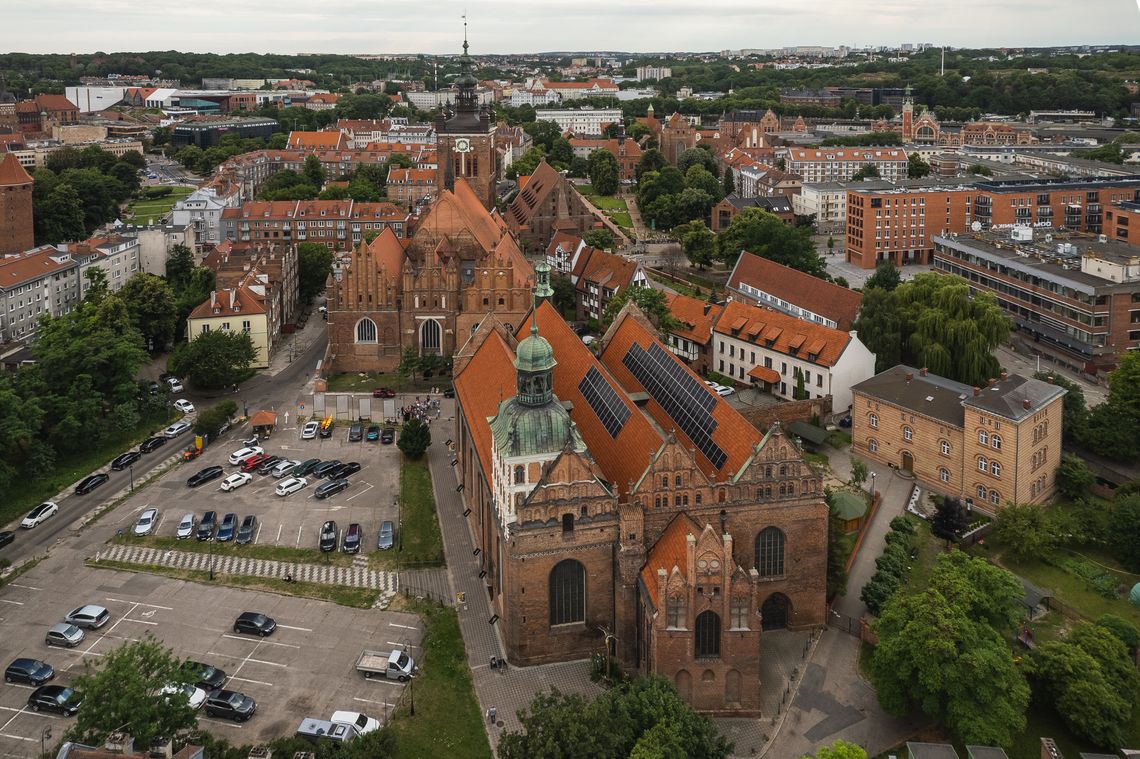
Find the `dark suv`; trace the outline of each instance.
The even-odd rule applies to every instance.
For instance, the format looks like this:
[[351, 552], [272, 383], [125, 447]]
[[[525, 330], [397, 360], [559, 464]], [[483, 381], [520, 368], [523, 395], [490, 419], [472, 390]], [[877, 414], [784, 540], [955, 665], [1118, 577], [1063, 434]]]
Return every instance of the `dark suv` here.
[[256, 710], [256, 703], [254, 699], [240, 692], [225, 690], [217, 690], [209, 695], [204, 706], [206, 715], [228, 719], [242, 723], [252, 717]]
[[215, 511], [207, 511], [199, 523], [196, 538], [201, 541], [213, 539], [215, 530], [217, 526], [217, 516]]
[[345, 489], [349, 486], [349, 481], [345, 478], [331, 480], [321, 484], [315, 489], [313, 494], [316, 499], [324, 499]]
[[351, 523], [346, 531], [343, 539], [342, 550], [345, 553], [359, 553], [363, 536], [363, 532], [360, 524], [356, 523]]
[[55, 672], [53, 668], [43, 661], [29, 658], [17, 658], [6, 669], [4, 679], [6, 683], [21, 683], [29, 685], [38, 686], [54, 678]]
[[243, 612], [235, 621], [233, 628], [234, 633], [240, 633], [258, 635], [264, 637], [273, 633], [276, 628], [276, 621], [264, 614], [253, 612]]
[[197, 487], [219, 477], [224, 473], [224, 469], [220, 466], [210, 466], [202, 469], [187, 479], [187, 485], [192, 488]]
[[331, 552], [336, 550], [338, 541], [338, 528], [335, 521], [325, 521], [319, 533], [319, 549], [323, 552]]
[[188, 660], [185, 664], [185, 668], [195, 685], [202, 688], [208, 692], [222, 687], [227, 678], [227, 674], [218, 668], [207, 664]]
[[328, 473], [340, 466], [342, 462], [339, 460], [335, 459], [333, 460], [323, 462], [314, 468], [312, 471], [313, 476], [320, 478], [326, 477]]
[[359, 442], [363, 439], [364, 431], [364, 425], [358, 422], [351, 425], [348, 436], [348, 442]]

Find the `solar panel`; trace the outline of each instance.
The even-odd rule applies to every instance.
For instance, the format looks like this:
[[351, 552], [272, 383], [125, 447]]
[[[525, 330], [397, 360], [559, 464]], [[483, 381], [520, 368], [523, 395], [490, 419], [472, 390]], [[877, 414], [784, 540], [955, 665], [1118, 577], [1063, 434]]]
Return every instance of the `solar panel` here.
[[591, 367], [579, 384], [578, 388], [597, 416], [611, 437], [616, 439], [631, 413], [629, 409], [620, 399], [613, 387], [595, 367]]
[[727, 460], [727, 455], [710, 437], [717, 427], [717, 422], [710, 414], [718, 399], [687, 372], [665, 351], [655, 343], [647, 351], [634, 342], [622, 362], [675, 423], [717, 469], [721, 468]]

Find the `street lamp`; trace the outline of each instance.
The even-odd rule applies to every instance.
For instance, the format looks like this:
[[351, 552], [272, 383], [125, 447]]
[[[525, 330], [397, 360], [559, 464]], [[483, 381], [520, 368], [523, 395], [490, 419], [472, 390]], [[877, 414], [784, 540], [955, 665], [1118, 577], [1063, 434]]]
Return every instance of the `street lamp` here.
[[875, 493], [875, 483], [876, 473], [872, 471], [870, 475], [871, 477], [871, 496], [873, 500]]
[[134, 486], [133, 483], [133, 463], [129, 465], [130, 477], [130, 492], [133, 493]]

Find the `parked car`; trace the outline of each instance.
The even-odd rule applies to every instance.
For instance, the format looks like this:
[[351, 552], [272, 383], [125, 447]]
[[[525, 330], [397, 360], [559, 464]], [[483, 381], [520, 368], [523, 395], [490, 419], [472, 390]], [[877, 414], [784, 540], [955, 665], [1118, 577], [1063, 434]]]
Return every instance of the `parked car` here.
[[722, 397], [726, 397], [732, 395], [736, 392], [734, 388], [726, 386], [722, 386], [716, 390], [717, 394]]
[[256, 471], [260, 466], [271, 458], [268, 454], [262, 453], [257, 453], [245, 459], [240, 463], [240, 467], [243, 472], [250, 473]]
[[258, 635], [264, 637], [273, 633], [277, 626], [275, 620], [262, 613], [252, 612], [244, 612], [238, 616], [233, 625], [233, 631], [237, 633]]
[[318, 478], [323, 478], [330, 472], [338, 467], [342, 462], [337, 459], [326, 461], [321, 463], [312, 470], [312, 475]]
[[362, 713], [350, 711], [335, 711], [331, 716], [329, 721], [338, 724], [342, 724], [351, 725], [358, 734], [364, 735], [379, 729], [382, 724], [376, 719], [368, 716]]
[[347, 462], [339, 465], [325, 475], [327, 479], [331, 480], [347, 478], [347, 477], [361, 470], [361, 465], [357, 462]]
[[111, 462], [111, 470], [120, 471], [127, 468], [141, 458], [141, 452], [131, 450], [119, 455]]
[[202, 707], [207, 697], [207, 693], [204, 689], [193, 684], [185, 683], [187, 684], [171, 683], [164, 687], [161, 692], [166, 697], [175, 697], [180, 694], [184, 694], [188, 704], [193, 709], [198, 709]]
[[392, 444], [395, 439], [395, 429], [390, 427], [384, 429], [381, 434], [380, 442], [383, 444]]
[[384, 520], [381, 525], [378, 537], [378, 542], [377, 547], [381, 550], [388, 550], [394, 547], [394, 523], [390, 520]]
[[378, 425], [372, 425], [367, 428], [366, 437], [366, 441], [375, 441], [379, 440], [381, 429]]
[[443, 398], [455, 398], [455, 391], [454, 387], [450, 387], [445, 389], [443, 393]]
[[80, 482], [76, 487], [74, 491], [75, 495], [84, 495], [89, 493], [98, 487], [109, 481], [110, 477], [107, 473], [97, 473], [89, 476]]
[[14, 541], [15, 537], [15, 532], [11, 531], [0, 531], [0, 548], [6, 546]]
[[326, 482], [317, 487], [314, 492], [314, 497], [318, 499], [323, 499], [335, 494], [345, 489], [349, 486], [349, 481], [345, 479], [338, 479]]
[[241, 472], [229, 476], [220, 484], [220, 490], [228, 492], [243, 486], [252, 480], [252, 475], [246, 472]]
[[75, 608], [64, 617], [64, 621], [82, 628], [91, 629], [98, 629], [105, 625], [110, 619], [109, 611], [104, 607], [94, 604], [89, 604]]
[[348, 435], [348, 442], [359, 442], [363, 440], [364, 430], [364, 425], [360, 423], [353, 423], [350, 428]]
[[162, 434], [166, 439], [173, 439], [183, 434], [192, 428], [192, 424], [185, 421], [179, 421], [167, 427]]
[[195, 413], [195, 406], [189, 401], [184, 399], [179, 399], [173, 402], [174, 408], [185, 414]]
[[282, 461], [283, 457], [278, 455], [272, 455], [274, 456], [269, 456], [257, 466], [256, 473], [260, 475], [268, 475], [277, 464]]
[[133, 534], [140, 537], [148, 535], [153, 531], [157, 524], [159, 513], [157, 509], [153, 508], [148, 508], [141, 513], [133, 529]]
[[30, 685], [39, 686], [55, 677], [55, 671], [51, 666], [40, 660], [28, 658], [16, 658], [7, 668], [5, 672], [5, 683], [20, 683]]
[[306, 423], [302, 429], [301, 435], [301, 439], [314, 439], [316, 436], [320, 427], [320, 423], [315, 421], [311, 421]]
[[71, 647], [75, 647], [84, 640], [85, 634], [82, 629], [73, 624], [67, 623], [55, 623], [47, 632], [45, 638], [45, 643], [50, 646]]
[[180, 393], [184, 391], [184, 386], [177, 377], [168, 377], [166, 380], [172, 393]]
[[373, 390], [373, 398], [395, 398], [397, 393], [393, 390], [388, 388], [377, 388]]
[[234, 513], [226, 513], [219, 526], [216, 536], [216, 540], [220, 542], [226, 542], [233, 539], [235, 530], [237, 525], [237, 515]]
[[208, 716], [228, 719], [242, 723], [252, 717], [256, 710], [256, 703], [254, 699], [239, 692], [227, 690], [216, 690], [208, 696], [205, 703], [205, 711]]
[[319, 550], [323, 552], [331, 552], [336, 550], [338, 541], [339, 533], [337, 525], [335, 521], [329, 520], [322, 525], [319, 535]]
[[184, 666], [196, 685], [208, 692], [221, 688], [227, 680], [227, 674], [222, 670], [212, 665], [188, 660]]
[[260, 446], [250, 446], [241, 448], [231, 454], [228, 460], [231, 465], [240, 465], [250, 458], [265, 452]]
[[192, 488], [199, 486], [223, 475], [224, 471], [223, 467], [216, 465], [201, 469], [187, 480], [187, 485]]
[[69, 687], [54, 685], [38, 687], [29, 697], [27, 702], [28, 708], [35, 712], [44, 711], [56, 713], [65, 716], [72, 716], [78, 711], [82, 704], [84, 699], [83, 695]]
[[196, 516], [192, 513], [188, 513], [183, 516], [176, 529], [176, 538], [180, 540], [190, 538], [195, 532], [197, 525]]
[[198, 524], [196, 536], [199, 541], [212, 540], [217, 526], [217, 516], [215, 511], [208, 511], [204, 513], [202, 520]]
[[295, 460], [283, 459], [273, 466], [269, 474], [277, 480], [292, 474], [295, 467], [299, 466], [302, 462]]
[[40, 504], [31, 511], [21, 522], [21, 528], [28, 529], [34, 528], [54, 515], [58, 512], [58, 504], [49, 501]]
[[152, 452], [165, 445], [167, 438], [159, 436], [148, 438], [141, 443], [139, 447], [139, 451], [144, 454]]
[[312, 472], [313, 469], [322, 463], [320, 459], [315, 458], [311, 458], [296, 466], [291, 473], [294, 476], [298, 477], [306, 475]]
[[335, 424], [330, 418], [326, 424], [323, 422], [319, 425], [318, 434], [320, 438], [331, 438]]
[[236, 545], [245, 545], [251, 543], [254, 539], [257, 528], [257, 520], [255, 515], [246, 515], [237, 531]]
[[308, 485], [308, 479], [299, 477], [291, 477], [282, 481], [276, 486], [275, 491], [276, 495], [284, 497], [300, 490]]
[[359, 553], [362, 541], [363, 531], [359, 523], [351, 523], [345, 533], [341, 548], [344, 553]]

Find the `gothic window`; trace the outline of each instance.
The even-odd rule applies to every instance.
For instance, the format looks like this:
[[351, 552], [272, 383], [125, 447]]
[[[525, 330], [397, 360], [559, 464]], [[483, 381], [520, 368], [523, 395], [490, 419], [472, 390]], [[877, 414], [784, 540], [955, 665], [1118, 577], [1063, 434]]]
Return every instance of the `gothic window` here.
[[731, 608], [731, 619], [730, 623], [732, 629], [748, 629], [748, 602], [747, 598], [734, 598]]
[[424, 320], [420, 329], [421, 351], [429, 351], [438, 352], [441, 348], [441, 332], [439, 324], [436, 320]]
[[702, 502], [702, 496], [700, 493], [696, 493], [698, 494], [695, 494], [695, 504], [699, 506]]
[[720, 650], [720, 617], [714, 612], [710, 610], [698, 615], [695, 622], [695, 656], [700, 657], [718, 657]]
[[562, 533], [571, 533], [574, 529], [574, 515], [570, 513], [562, 515]]
[[681, 504], [681, 497], [679, 494], [675, 494], [674, 499], [674, 506], [679, 507]]
[[782, 464], [779, 468], [779, 475], [782, 476], [786, 476], [786, 466]]
[[663, 488], [668, 488], [669, 486], [669, 480], [667, 475], [663, 475], [662, 477], [661, 486]]
[[680, 474], [676, 474], [674, 480], [675, 487], [681, 487], [682, 483], [682, 479]]
[[356, 329], [356, 343], [377, 343], [377, 325], [370, 319], [366, 317], [357, 322]]
[[567, 559], [560, 562], [551, 570], [549, 581], [550, 625], [559, 625], [584, 621], [585, 571], [583, 565], [572, 559]]
[[784, 575], [784, 555], [785, 537], [783, 532], [775, 527], [768, 527], [761, 531], [755, 539], [755, 557], [757, 569], [761, 577], [775, 577]]
[[681, 591], [670, 594], [667, 600], [667, 628], [684, 629], [686, 625], [686, 606], [684, 594]]

